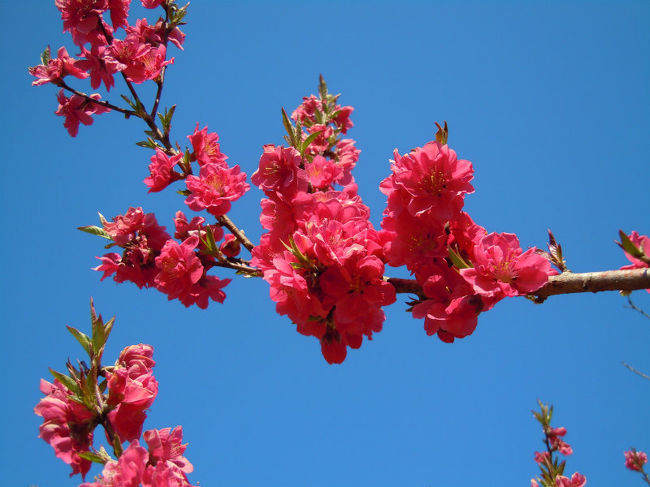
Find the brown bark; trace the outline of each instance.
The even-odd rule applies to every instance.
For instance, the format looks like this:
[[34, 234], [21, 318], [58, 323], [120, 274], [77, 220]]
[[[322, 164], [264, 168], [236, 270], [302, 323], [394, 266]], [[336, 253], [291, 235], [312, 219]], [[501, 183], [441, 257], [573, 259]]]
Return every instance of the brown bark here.
[[[565, 272], [556, 276], [551, 276], [546, 284], [540, 289], [530, 295], [537, 301], [541, 303], [548, 297], [554, 295], [588, 292], [615, 291], [630, 291], [642, 289], [650, 289], [650, 268], [621, 270], [581, 273]], [[423, 296], [421, 286], [413, 279], [387, 278], [388, 282], [393, 285], [398, 293], [407, 293]]]

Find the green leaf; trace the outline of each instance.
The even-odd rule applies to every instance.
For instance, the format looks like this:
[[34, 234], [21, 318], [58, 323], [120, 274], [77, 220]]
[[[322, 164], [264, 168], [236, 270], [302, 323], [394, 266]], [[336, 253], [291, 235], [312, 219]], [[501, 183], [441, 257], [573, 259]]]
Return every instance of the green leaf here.
[[290, 142], [291, 147], [296, 147], [295, 139], [295, 135], [293, 126], [290, 121], [284, 108], [282, 108], [282, 115], [283, 123], [284, 127], [288, 134]]
[[70, 326], [67, 326], [68, 331], [74, 336], [84, 349], [92, 360], [93, 349], [90, 338], [86, 335], [78, 330]]
[[68, 376], [58, 372], [50, 368], [49, 370], [52, 375], [65, 387], [72, 393], [78, 395], [76, 396], [81, 396], [81, 391], [77, 383], [73, 379]]
[[41, 62], [44, 65], [48, 65], [48, 64], [51, 59], [51, 53], [50, 46], [47, 46], [41, 54], [40, 56]]
[[133, 110], [136, 110], [137, 108], [136, 104], [128, 97], [122, 94], [121, 97]]
[[311, 133], [302, 143], [300, 151], [301, 155], [304, 155], [305, 152], [311, 143], [318, 135], [322, 133], [322, 131], [318, 131], [318, 132]]
[[104, 229], [97, 226], [92, 225], [88, 225], [88, 226], [77, 227], [77, 229], [90, 234], [102, 237], [109, 240], [112, 240], [111, 236]]
[[183, 196], [188, 196], [192, 194], [190, 190], [184, 189], [186, 190], [177, 190], [177, 193]]
[[319, 94], [321, 99], [324, 100], [327, 98], [328, 92], [328, 88], [326, 83], [322, 74], [320, 74], [319, 77]]
[[77, 455], [82, 458], [92, 462], [103, 464], [110, 460], [109, 459], [105, 458], [98, 454], [88, 451], [84, 451], [86, 452], [77, 452]]
[[107, 220], [99, 211], [98, 214], [100, 221], [103, 224], [101, 225], [105, 225], [106, 222], [107, 224]]

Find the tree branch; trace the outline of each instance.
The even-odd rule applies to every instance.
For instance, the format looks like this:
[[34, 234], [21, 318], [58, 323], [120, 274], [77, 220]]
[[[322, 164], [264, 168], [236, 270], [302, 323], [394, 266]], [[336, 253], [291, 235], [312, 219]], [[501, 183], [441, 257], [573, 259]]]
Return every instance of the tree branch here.
[[[621, 270], [581, 273], [566, 272], [556, 276], [551, 276], [546, 284], [541, 289], [530, 294], [536, 302], [541, 303], [548, 297], [554, 295], [588, 292], [615, 291], [630, 291], [642, 289], [650, 289], [650, 268], [643, 269]], [[397, 293], [405, 293], [423, 296], [422, 288], [414, 279], [388, 278], [385, 279], [395, 287]]]

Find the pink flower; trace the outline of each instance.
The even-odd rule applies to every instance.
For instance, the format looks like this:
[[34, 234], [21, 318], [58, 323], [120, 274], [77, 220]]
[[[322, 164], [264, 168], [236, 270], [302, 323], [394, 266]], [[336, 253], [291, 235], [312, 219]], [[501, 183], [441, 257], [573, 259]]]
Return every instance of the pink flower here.
[[195, 211], [207, 210], [212, 215], [218, 217], [224, 215], [230, 210], [231, 202], [237, 200], [250, 188], [246, 181], [246, 174], [241, 172], [238, 165], [231, 168], [212, 163], [202, 166], [198, 177], [190, 175], [186, 179], [186, 184], [191, 193], [185, 201], [189, 208]]
[[570, 479], [564, 476], [560, 476], [556, 477], [555, 482], [557, 487], [583, 487], [586, 485], [587, 481], [586, 477], [582, 474], [575, 472]]
[[149, 166], [150, 176], [144, 179], [144, 183], [150, 188], [148, 192], [158, 192], [165, 188], [175, 180], [179, 178], [179, 174], [174, 172], [173, 168], [182, 158], [184, 154], [180, 153], [170, 157], [160, 149], [156, 147], [156, 154], [151, 157], [151, 163]]
[[534, 454], [535, 462], [539, 464], [544, 464], [548, 462], [550, 458], [550, 455], [548, 451], [544, 451], [546, 452], [534, 452]]
[[197, 122], [194, 133], [188, 137], [193, 147], [193, 155], [192, 160], [197, 160], [200, 166], [210, 164], [214, 164], [222, 167], [226, 167], [226, 162], [227, 157], [220, 150], [220, 146], [218, 142], [219, 138], [218, 134], [213, 132], [207, 133], [208, 128], [207, 126], [198, 131], [199, 123]]
[[329, 189], [332, 185], [341, 176], [341, 170], [335, 163], [335, 162], [320, 155], [314, 157], [311, 163], [307, 164], [306, 171], [310, 182], [314, 188], [323, 189]]
[[624, 452], [625, 458], [625, 467], [633, 471], [642, 471], [643, 467], [647, 462], [648, 460], [647, 453], [633, 449], [632, 449]]
[[128, 26], [128, 14], [131, 0], [108, 0], [109, 4], [111, 21], [114, 29], [119, 29], [117, 28]]
[[76, 401], [72, 400], [70, 391], [56, 380], [52, 384], [41, 379], [40, 388], [41, 392], [46, 395], [34, 409], [35, 414], [43, 417], [43, 423], [39, 429], [39, 437], [51, 445], [54, 449], [56, 456], [72, 467], [72, 475], [80, 472], [83, 478], [90, 469], [91, 462], [80, 457], [79, 453], [89, 451], [93, 441], [94, 419], [94, 414]]
[[70, 57], [65, 47], [60, 47], [57, 53], [57, 57], [49, 60], [47, 65], [41, 65], [29, 68], [29, 73], [38, 79], [32, 82], [32, 85], [40, 85], [48, 83], [59, 84], [66, 75], [71, 75], [83, 80], [89, 76], [85, 71], [83, 67], [82, 61]]
[[117, 461], [110, 461], [105, 464], [101, 475], [97, 480], [97, 482], [80, 484], [80, 487], [140, 487], [149, 456], [147, 450], [139, 445], [138, 441], [134, 440], [122, 454]]
[[552, 449], [557, 450], [564, 455], [571, 455], [573, 451], [570, 445], [561, 439], [566, 433], [566, 428], [562, 427], [552, 428], [547, 432], [547, 437], [550, 443]]
[[114, 85], [113, 73], [119, 72], [115, 63], [105, 63], [106, 46], [93, 46], [89, 52], [85, 47], [81, 47], [81, 55], [84, 59], [78, 60], [78, 66], [88, 72], [90, 76], [91, 86], [93, 89], [97, 89], [103, 81], [108, 92]]
[[194, 251], [198, 245], [200, 239], [196, 236], [189, 237], [180, 245], [175, 241], [170, 238], [161, 251], [160, 255], [155, 259], [156, 267], [160, 270], [155, 280], [158, 289], [167, 294], [169, 300], [179, 298], [189, 293], [193, 285], [199, 281], [203, 275], [204, 269], [199, 258], [196, 255]]
[[55, 0], [55, 4], [61, 13], [63, 22], [64, 32], [69, 31], [73, 38], [74, 43], [80, 46], [87, 42], [96, 45], [106, 43], [106, 40], [99, 26], [103, 26], [111, 35], [112, 29], [108, 25], [104, 23], [101, 16], [105, 11], [109, 9], [109, 4], [108, 0]]
[[[94, 103], [79, 95], [74, 95], [70, 98], [66, 97], [61, 89], [57, 97], [59, 102], [59, 106], [55, 114], [61, 116], [65, 117], [64, 125], [72, 137], [76, 137], [78, 131], [79, 123], [90, 126], [93, 122], [92, 114], [100, 114], [111, 110], [99, 104]], [[101, 97], [99, 94], [93, 94], [89, 96], [94, 100], [99, 101]]]
[[108, 417], [121, 441], [132, 441], [140, 437], [143, 423], [146, 417], [145, 411], [151, 406], [158, 392], [158, 384], [153, 375], [152, 369], [155, 364], [153, 358], [153, 348], [149, 345], [140, 344], [127, 347], [121, 352], [113, 370], [107, 375], [108, 387], [108, 402], [114, 409], [109, 413]]
[[142, 5], [146, 8], [151, 9], [159, 7], [165, 0], [141, 0]]
[[346, 134], [348, 130], [354, 126], [354, 123], [350, 120], [350, 116], [354, 109], [353, 107], [349, 106], [339, 107], [336, 112], [336, 114], [333, 119], [333, 121], [340, 130], [342, 134]]
[[262, 156], [260, 157], [259, 166], [251, 177], [251, 182], [264, 191], [268, 195], [274, 195], [281, 199], [285, 198], [290, 200], [295, 196], [297, 192], [306, 192], [308, 188], [308, 181], [306, 171], [300, 167], [302, 163], [302, 159], [299, 152], [293, 148], [286, 148], [279, 146], [269, 145], [265, 145]]
[[169, 64], [173, 63], [173, 58], [166, 61], [166, 49], [164, 43], [155, 47], [143, 42], [135, 35], [129, 35], [123, 40], [114, 39], [108, 50], [105, 58], [106, 62], [111, 65], [111, 69], [122, 72], [127, 77], [129, 81], [139, 84], [149, 80], [153, 80], [159, 76], [163, 67]]
[[473, 178], [473, 170], [471, 162], [457, 159], [456, 153], [447, 146], [434, 141], [428, 143], [424, 146], [402, 156], [395, 150], [393, 163], [391, 169], [393, 174], [380, 183], [380, 190], [388, 196], [388, 212], [405, 206], [411, 215], [416, 216], [426, 215], [441, 221], [449, 220], [462, 209], [464, 195], [475, 191], [470, 182]]
[[228, 257], [235, 257], [239, 254], [241, 250], [241, 246], [239, 240], [237, 240], [235, 236], [231, 234], [227, 234], [224, 239], [224, 240], [220, 245], [220, 251]]
[[474, 250], [474, 267], [459, 270], [462, 276], [473, 288], [475, 292], [488, 298], [508, 296], [518, 296], [532, 293], [544, 285], [548, 280], [548, 276], [554, 274], [547, 260], [535, 252], [535, 248], [522, 252], [516, 235], [505, 233], [499, 234], [493, 233], [481, 238], [476, 244]]
[[165, 462], [177, 468], [184, 473], [191, 473], [193, 470], [193, 466], [183, 455], [187, 445], [181, 444], [182, 438], [182, 426], [178, 426], [172, 430], [171, 428], [166, 428], [159, 430], [151, 430], [145, 431], [143, 437], [148, 446], [150, 456], [152, 463]]

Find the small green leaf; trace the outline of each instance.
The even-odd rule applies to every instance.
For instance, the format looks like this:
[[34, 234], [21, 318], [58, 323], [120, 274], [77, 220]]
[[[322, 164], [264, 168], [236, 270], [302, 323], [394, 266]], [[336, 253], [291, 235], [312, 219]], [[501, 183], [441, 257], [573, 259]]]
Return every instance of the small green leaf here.
[[52, 375], [65, 387], [72, 393], [78, 395], [76, 396], [81, 396], [81, 391], [77, 383], [73, 379], [68, 376], [58, 372], [50, 368], [49, 370]]
[[322, 133], [322, 131], [318, 131], [318, 132], [311, 133], [302, 143], [300, 151], [301, 155], [304, 155], [305, 152], [311, 143], [318, 135]]
[[101, 225], [105, 225], [107, 222], [106, 218], [99, 212], [98, 213], [98, 214], [100, 221], [103, 224]]
[[322, 74], [320, 74], [319, 77], [319, 93], [320, 97], [322, 100], [326, 100], [328, 93], [328, 88], [326, 83]]
[[72, 326], [67, 326], [68, 331], [74, 336], [88, 354], [91, 359], [92, 357], [93, 349], [90, 338], [86, 335], [75, 328], [71, 327]]
[[82, 458], [92, 462], [103, 464], [110, 460], [98, 454], [88, 451], [84, 451], [86, 452], [77, 452], [77, 455]]
[[177, 193], [183, 196], [188, 196], [192, 194], [190, 190], [184, 189], [186, 190], [177, 190]]
[[48, 65], [48, 64], [51, 59], [51, 53], [50, 46], [47, 46], [41, 54], [40, 56], [41, 62], [44, 65]]
[[137, 107], [135, 103], [128, 97], [122, 94], [123, 95], [120, 95], [125, 102], [134, 110], [136, 110]]
[[286, 111], [282, 107], [282, 115], [283, 123], [285, 130], [286, 130], [289, 137], [290, 144], [292, 147], [296, 147], [295, 139], [295, 135], [294, 128], [287, 115]]
[[102, 237], [109, 240], [112, 240], [111, 236], [104, 229], [97, 226], [92, 225], [88, 225], [88, 226], [77, 227], [77, 229], [90, 234]]

